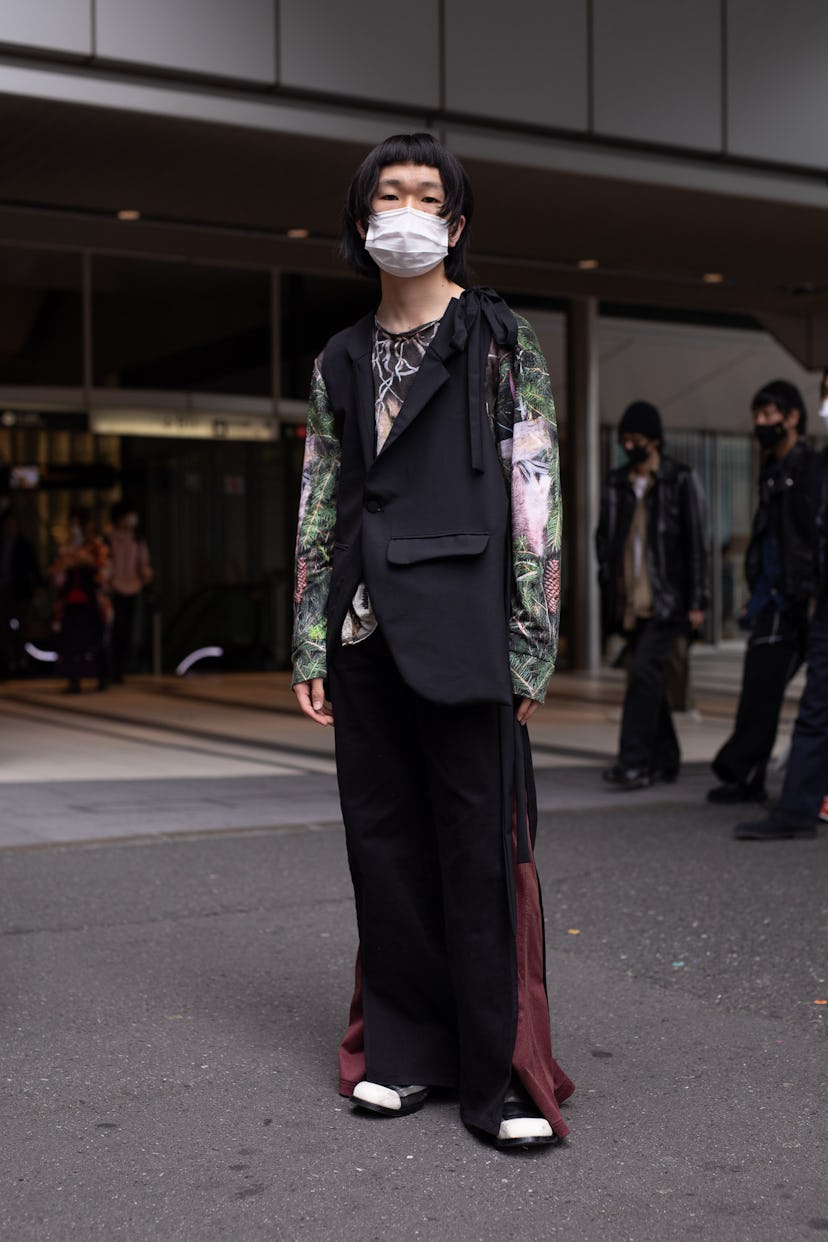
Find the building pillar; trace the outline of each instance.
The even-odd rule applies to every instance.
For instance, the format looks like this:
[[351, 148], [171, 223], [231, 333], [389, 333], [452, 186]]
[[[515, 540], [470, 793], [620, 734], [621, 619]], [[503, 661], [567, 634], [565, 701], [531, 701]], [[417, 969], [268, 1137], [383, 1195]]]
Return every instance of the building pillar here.
[[599, 389], [597, 328], [598, 310], [596, 298], [577, 298], [570, 302], [567, 315], [567, 448], [565, 466], [566, 490], [564, 497], [565, 534], [568, 550], [568, 626], [572, 668], [598, 670], [601, 660], [599, 601], [594, 536], [598, 520], [600, 489]]

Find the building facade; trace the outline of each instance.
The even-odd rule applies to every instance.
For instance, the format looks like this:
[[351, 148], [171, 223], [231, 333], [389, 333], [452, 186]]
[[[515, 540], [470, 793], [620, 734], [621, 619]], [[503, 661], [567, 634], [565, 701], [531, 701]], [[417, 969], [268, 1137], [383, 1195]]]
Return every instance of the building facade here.
[[820, 0], [700, 0], [692, 5], [638, 0], [522, 0], [505, 12], [490, 0], [352, 0], [25, 0], [0, 3], [0, 454], [7, 491], [46, 560], [72, 504], [84, 503], [104, 522], [110, 503], [124, 496], [140, 508], [158, 569], [157, 605], [167, 665], [189, 646], [216, 634], [241, 665], [280, 664], [287, 655], [292, 540], [306, 392], [313, 357], [331, 332], [371, 307], [374, 287], [347, 275], [336, 254], [342, 200], [351, 173], [368, 148], [391, 132], [430, 128], [453, 147], [468, 169], [478, 201], [470, 256], [479, 282], [495, 286], [536, 324], [548, 356], [560, 409], [567, 503], [567, 659], [583, 666], [599, 659], [591, 543], [600, 475], [610, 456], [612, 427], [628, 400], [643, 396], [660, 404], [673, 446], [699, 465], [712, 496], [715, 609], [709, 637], [726, 636], [740, 586], [735, 571], [754, 486], [747, 409], [753, 391], [773, 374], [795, 379], [810, 398], [828, 354], [828, 192], [827, 75], [828, 9]]

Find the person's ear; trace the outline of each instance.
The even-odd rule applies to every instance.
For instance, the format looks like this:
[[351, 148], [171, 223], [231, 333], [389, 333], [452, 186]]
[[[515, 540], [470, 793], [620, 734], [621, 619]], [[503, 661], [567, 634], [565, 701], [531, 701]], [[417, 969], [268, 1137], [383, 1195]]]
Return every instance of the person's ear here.
[[449, 245], [452, 247], [456, 245], [459, 240], [465, 226], [466, 221], [464, 216], [461, 216], [452, 229], [449, 234]]
[[787, 430], [801, 431], [801, 413], [798, 408], [794, 408], [783, 418], [783, 423]]
[[367, 230], [364, 224], [359, 219], [354, 221], [356, 229], [363, 241], [365, 241], [367, 234]]

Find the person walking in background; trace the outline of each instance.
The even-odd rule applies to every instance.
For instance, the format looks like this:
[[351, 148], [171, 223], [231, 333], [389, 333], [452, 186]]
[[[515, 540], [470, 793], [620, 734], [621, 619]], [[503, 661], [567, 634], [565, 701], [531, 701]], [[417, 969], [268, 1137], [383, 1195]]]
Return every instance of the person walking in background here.
[[[732, 834], [738, 839], [764, 840], [816, 837], [819, 814], [828, 802], [828, 644], [828, 448], [823, 448], [817, 460], [815, 473], [816, 511], [815, 572], [816, 604], [810, 621], [806, 653], [807, 677], [795, 724], [782, 793], [768, 816], [738, 824]], [[828, 430], [828, 368], [822, 375], [820, 413]]]
[[124, 503], [114, 507], [111, 514], [112, 526], [108, 536], [111, 559], [110, 592], [113, 611], [111, 642], [111, 674], [113, 683], [121, 684], [130, 664], [137, 601], [144, 588], [151, 582], [153, 575], [147, 543], [135, 535], [140, 521], [134, 509]]
[[713, 772], [721, 783], [709, 791], [706, 798], [712, 803], [764, 802], [767, 798], [766, 770], [773, 748], [786, 686], [804, 660], [807, 637], [809, 604], [814, 593], [813, 455], [803, 440], [806, 426], [805, 405], [797, 388], [785, 380], [773, 380], [758, 391], [752, 402], [754, 433], [764, 453], [759, 482], [759, 501], [746, 554], [745, 569], [750, 597], [740, 623], [749, 633], [739, 702], [733, 731], [712, 762]]
[[688, 636], [702, 625], [709, 601], [706, 507], [700, 481], [693, 470], [663, 453], [663, 425], [658, 409], [646, 401], [635, 401], [623, 412], [617, 436], [629, 462], [611, 472], [604, 485], [596, 542], [604, 635], [620, 633], [628, 643], [628, 683], [623, 706], [617, 763], [605, 771], [602, 778], [616, 788], [629, 791], [644, 788], [658, 780], [675, 781], [680, 771], [680, 750], [667, 697], [667, 661], [678, 635]]
[[465, 251], [473, 204], [468, 180], [457, 159], [428, 133], [391, 137], [369, 154], [350, 184], [344, 230], [343, 252], [355, 270], [379, 279], [379, 310], [330, 340], [314, 369], [297, 538], [293, 683], [301, 710], [320, 725], [335, 724], [337, 771], [361, 945], [350, 1022], [340, 1050], [340, 1090], [358, 1107], [396, 1118], [421, 1107], [431, 1086], [458, 1088], [462, 1120], [501, 1147], [547, 1144], [568, 1132], [558, 1106], [574, 1089], [552, 1056], [544, 975], [543, 922], [533, 852], [534, 797], [526, 723], [545, 696], [555, 659], [558, 628], [561, 517], [556, 420], [546, 367], [533, 331], [489, 289], [465, 288]]
[[61, 546], [50, 571], [56, 591], [56, 597], [53, 627], [59, 635], [59, 667], [67, 677], [66, 693], [80, 693], [82, 678], [97, 677], [99, 690], [106, 690], [108, 682], [108, 627], [111, 621], [112, 612], [107, 593], [110, 571], [109, 551], [106, 542], [96, 534], [88, 512], [82, 508], [70, 512], [68, 538]]

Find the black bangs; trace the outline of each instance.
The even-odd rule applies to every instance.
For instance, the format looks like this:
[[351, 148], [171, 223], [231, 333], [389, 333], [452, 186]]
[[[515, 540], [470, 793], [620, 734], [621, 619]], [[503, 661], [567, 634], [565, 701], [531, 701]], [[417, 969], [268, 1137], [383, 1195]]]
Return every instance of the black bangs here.
[[789, 381], [778, 379], [765, 384], [754, 397], [751, 406], [752, 413], [769, 405], [775, 405], [783, 416], [788, 416], [794, 409], [799, 412], [798, 430], [801, 435], [805, 435], [807, 418], [806, 407], [799, 389]]
[[443, 185], [445, 201], [441, 214], [452, 227], [464, 216], [466, 224], [458, 242], [451, 248], [445, 262], [446, 275], [457, 283], [466, 284], [465, 256], [473, 207], [473, 197], [469, 181], [458, 159], [430, 133], [419, 133], [391, 135], [371, 151], [358, 169], [349, 188], [344, 215], [341, 254], [348, 264], [361, 274], [378, 276], [379, 269], [364, 248], [364, 242], [357, 229], [357, 222], [365, 226], [371, 213], [371, 200], [382, 170], [392, 164], [413, 164], [437, 168]]

